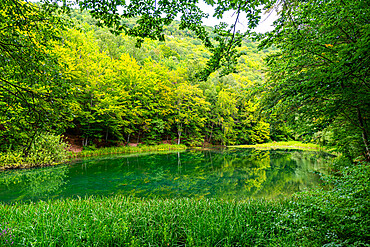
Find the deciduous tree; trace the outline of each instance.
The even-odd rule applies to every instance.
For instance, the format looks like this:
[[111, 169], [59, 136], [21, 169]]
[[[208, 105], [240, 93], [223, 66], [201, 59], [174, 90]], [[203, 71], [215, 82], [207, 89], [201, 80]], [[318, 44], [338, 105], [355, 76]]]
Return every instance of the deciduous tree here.
[[[346, 134], [340, 137], [345, 139], [350, 136], [347, 143], [341, 143], [342, 147], [354, 145], [361, 149], [351, 155], [358, 155], [362, 153], [366, 159], [370, 160], [369, 131], [368, 120], [370, 116], [370, 94], [369, 71], [370, 59], [369, 55], [370, 39], [370, 27], [369, 23], [370, 9], [368, 0], [349, 1], [335, 0], [327, 0], [321, 1], [310, 0], [293, 2], [286, 6], [285, 11], [280, 12], [280, 17], [275, 23], [275, 30], [265, 36], [262, 42], [263, 47], [275, 45], [280, 51], [268, 57], [269, 75], [269, 82], [265, 88], [267, 94], [266, 101], [266, 107], [278, 110], [292, 122], [297, 122], [302, 130], [305, 125], [309, 131], [314, 132], [340, 125], [346, 130]], [[358, 146], [359, 140], [362, 140], [362, 145]], [[350, 140], [358, 140], [354, 142]]]

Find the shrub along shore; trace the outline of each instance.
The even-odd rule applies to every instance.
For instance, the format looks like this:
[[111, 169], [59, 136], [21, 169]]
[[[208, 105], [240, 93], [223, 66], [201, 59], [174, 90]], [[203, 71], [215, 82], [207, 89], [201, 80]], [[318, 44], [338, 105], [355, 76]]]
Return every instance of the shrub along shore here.
[[33, 202], [19, 202], [11, 204], [0, 203], [0, 246], [11, 246], [324, 246], [369, 246], [370, 234], [370, 191], [369, 184], [370, 168], [369, 163], [357, 163], [357, 164], [339, 169], [338, 174], [324, 177], [330, 190], [321, 189], [297, 194], [290, 198], [275, 201], [259, 200], [230, 201], [210, 199], [161, 199], [143, 199], [119, 196], [103, 197], [71, 198]]

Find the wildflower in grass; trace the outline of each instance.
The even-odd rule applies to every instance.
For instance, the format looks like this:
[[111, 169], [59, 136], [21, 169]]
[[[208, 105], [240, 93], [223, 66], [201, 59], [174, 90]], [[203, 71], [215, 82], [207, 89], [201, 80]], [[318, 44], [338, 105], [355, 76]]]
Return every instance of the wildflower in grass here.
[[0, 225], [0, 244], [1, 246], [5, 245], [12, 245], [14, 243], [12, 239], [12, 235], [11, 228], [7, 227], [8, 223], [2, 224], [1, 222]]

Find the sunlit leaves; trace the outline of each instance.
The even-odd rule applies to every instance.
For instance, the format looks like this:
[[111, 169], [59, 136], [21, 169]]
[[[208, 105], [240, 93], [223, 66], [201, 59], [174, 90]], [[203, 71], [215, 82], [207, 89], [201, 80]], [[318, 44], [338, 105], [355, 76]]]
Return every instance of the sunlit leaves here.
[[67, 86], [64, 82], [54, 55], [52, 51], [52, 41], [58, 40], [61, 26], [60, 19], [50, 14], [40, 7], [20, 0], [9, 0], [0, 2], [1, 9], [0, 14], [0, 90], [1, 94], [0, 99], [7, 106], [0, 110], [0, 135], [3, 141], [2, 145], [22, 146], [25, 150], [29, 149], [31, 140], [43, 129], [62, 129], [65, 122], [62, 118], [68, 118], [68, 110], [63, 109], [63, 100], [66, 96]]
[[178, 136], [178, 144], [180, 144], [181, 137], [185, 131], [188, 135], [188, 137], [193, 138], [197, 141], [201, 140], [200, 131], [204, 125], [207, 119], [206, 114], [209, 109], [209, 102], [207, 102], [201, 90], [197, 86], [193, 86], [186, 83], [181, 83], [176, 86], [175, 95], [175, 108], [174, 121], [176, 125]]

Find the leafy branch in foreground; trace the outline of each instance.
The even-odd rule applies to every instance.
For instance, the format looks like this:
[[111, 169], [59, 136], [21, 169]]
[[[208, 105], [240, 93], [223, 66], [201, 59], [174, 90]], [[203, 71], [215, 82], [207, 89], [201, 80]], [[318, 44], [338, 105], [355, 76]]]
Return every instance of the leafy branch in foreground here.
[[370, 161], [369, 129], [368, 120], [370, 116], [370, 89], [368, 68], [370, 64], [368, 49], [370, 42], [368, 17], [370, 13], [368, 0], [352, 1], [311, 1], [295, 2], [286, 7], [290, 11], [281, 11], [279, 19], [275, 23], [275, 30], [264, 36], [261, 43], [262, 47], [276, 46], [280, 51], [269, 56], [267, 62], [269, 69], [268, 82], [265, 86], [265, 106], [266, 112], [277, 112], [280, 116], [284, 116], [301, 134], [308, 135], [323, 130], [334, 133], [335, 140], [340, 140], [339, 144], [331, 143], [342, 149], [341, 151], [354, 158], [360, 155]]
[[14, 146], [22, 146], [26, 155], [29, 151], [34, 138], [44, 129], [48, 127], [60, 128], [65, 111], [62, 106], [68, 86], [64, 82], [60, 73], [60, 66], [51, 52], [52, 42], [58, 40], [59, 29], [63, 27], [60, 19], [51, 14], [46, 10], [36, 5], [17, 0], [1, 1], [0, 22], [0, 132], [0, 137], [5, 141], [1, 143], [0, 150]]

